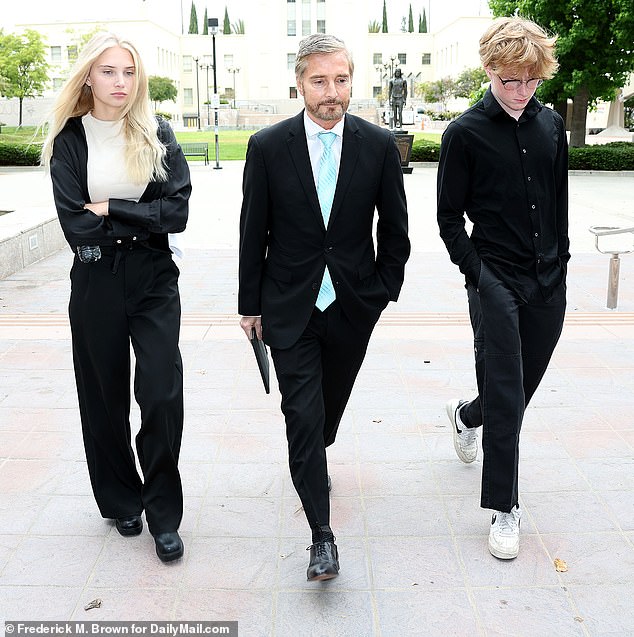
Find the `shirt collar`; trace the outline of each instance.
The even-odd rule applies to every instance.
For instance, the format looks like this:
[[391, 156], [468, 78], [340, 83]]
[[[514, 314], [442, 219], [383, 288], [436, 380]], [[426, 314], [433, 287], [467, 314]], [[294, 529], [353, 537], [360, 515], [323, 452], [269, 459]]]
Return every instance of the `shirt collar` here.
[[[493, 94], [489, 86], [483, 98], [484, 111], [490, 119], [494, 119], [498, 117], [502, 114], [511, 117], [501, 106]], [[523, 121], [531, 119], [543, 108], [542, 104], [537, 99], [534, 95], [533, 95], [527, 104], [523, 112], [518, 121]]]
[[345, 116], [331, 129], [328, 131], [320, 126], [309, 117], [304, 109], [304, 125], [307, 137], [312, 138], [316, 137], [321, 132], [334, 132], [337, 136], [342, 137], [344, 128]]

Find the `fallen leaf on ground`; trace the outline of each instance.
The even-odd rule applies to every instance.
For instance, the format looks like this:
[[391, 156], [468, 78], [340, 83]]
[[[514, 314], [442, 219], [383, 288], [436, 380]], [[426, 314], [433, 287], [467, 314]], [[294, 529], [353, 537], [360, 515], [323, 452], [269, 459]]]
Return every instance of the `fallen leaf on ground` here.
[[567, 563], [563, 560], [559, 558], [555, 558], [554, 562], [555, 568], [557, 572], [567, 572], [568, 568]]

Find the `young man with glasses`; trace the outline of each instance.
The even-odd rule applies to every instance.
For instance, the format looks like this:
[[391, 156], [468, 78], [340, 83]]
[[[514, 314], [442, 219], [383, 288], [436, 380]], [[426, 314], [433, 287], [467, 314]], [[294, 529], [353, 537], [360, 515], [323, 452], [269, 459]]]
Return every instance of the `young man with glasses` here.
[[[495, 19], [480, 40], [480, 58], [491, 84], [483, 98], [448, 126], [442, 140], [438, 174], [438, 224], [451, 259], [465, 276], [474, 341], [478, 394], [473, 400], [455, 399], [446, 404], [456, 453], [462, 462], [471, 463], [477, 458], [477, 428], [482, 426], [483, 463], [480, 506], [493, 510], [488, 544], [490, 553], [500, 559], [514, 559], [519, 553], [520, 510], [518, 491], [519, 437], [525, 409], [544, 375], [562, 329], [566, 303], [566, 271], [569, 258], [567, 160], [567, 139], [563, 118], [533, 97], [542, 80], [552, 78], [558, 67], [554, 54], [556, 37], [549, 37], [538, 25], [518, 17]], [[470, 236], [465, 229], [465, 215], [473, 225]]]

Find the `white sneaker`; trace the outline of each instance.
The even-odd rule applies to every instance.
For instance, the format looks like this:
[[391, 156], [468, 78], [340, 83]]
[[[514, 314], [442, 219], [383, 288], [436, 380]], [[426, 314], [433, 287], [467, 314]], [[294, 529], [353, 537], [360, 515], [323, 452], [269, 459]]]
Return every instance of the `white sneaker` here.
[[447, 414], [452, 425], [453, 444], [456, 452], [461, 461], [465, 463], [471, 463], [475, 461], [477, 456], [477, 428], [467, 428], [462, 422], [458, 413], [460, 407], [469, 401], [466, 400], [453, 399], [447, 403], [446, 408]]
[[516, 505], [510, 513], [496, 511], [493, 513], [489, 536], [488, 545], [489, 550], [492, 555], [500, 559], [512, 559], [518, 556], [519, 550], [519, 532], [521, 513], [520, 505]]

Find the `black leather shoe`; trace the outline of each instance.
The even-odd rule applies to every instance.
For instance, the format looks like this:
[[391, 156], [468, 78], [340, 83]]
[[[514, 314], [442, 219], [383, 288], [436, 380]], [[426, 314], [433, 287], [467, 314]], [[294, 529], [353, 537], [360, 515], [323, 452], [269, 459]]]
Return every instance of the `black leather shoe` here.
[[115, 525], [119, 533], [123, 536], [135, 536], [140, 534], [143, 529], [143, 522], [140, 515], [129, 516], [115, 519]]
[[307, 570], [307, 580], [312, 581], [328, 580], [338, 576], [339, 572], [338, 549], [333, 541], [326, 541], [322, 542], [317, 542], [306, 549], [310, 551], [310, 559], [309, 566]]
[[332, 483], [330, 475], [327, 476], [327, 481], [328, 491], [331, 492], [332, 488]]
[[173, 532], [170, 532], [158, 534], [154, 536], [157, 555], [162, 562], [169, 562], [181, 558], [184, 553], [184, 545], [177, 531]]

